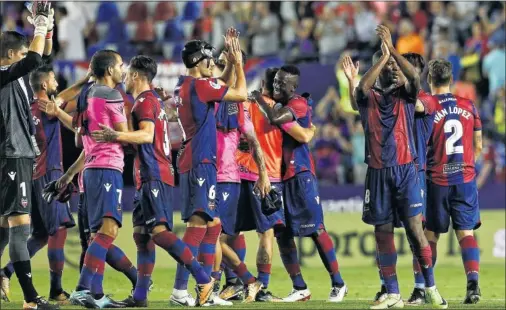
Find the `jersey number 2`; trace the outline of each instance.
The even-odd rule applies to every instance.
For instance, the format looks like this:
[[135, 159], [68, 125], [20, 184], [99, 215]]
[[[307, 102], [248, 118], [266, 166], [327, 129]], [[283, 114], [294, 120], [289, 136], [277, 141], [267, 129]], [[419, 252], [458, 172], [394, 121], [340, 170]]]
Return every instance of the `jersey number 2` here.
[[463, 137], [463, 128], [462, 123], [458, 120], [450, 119], [445, 122], [444, 127], [444, 132], [453, 134], [447, 138], [446, 143], [446, 154], [449, 155], [456, 154], [460, 154], [464, 152], [464, 149], [462, 145], [454, 145]]

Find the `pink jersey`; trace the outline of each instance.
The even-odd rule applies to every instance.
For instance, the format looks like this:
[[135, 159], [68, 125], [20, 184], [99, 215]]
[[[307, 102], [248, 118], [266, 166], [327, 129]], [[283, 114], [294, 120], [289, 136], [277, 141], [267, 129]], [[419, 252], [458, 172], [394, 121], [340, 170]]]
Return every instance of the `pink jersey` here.
[[[116, 123], [128, 122], [124, 113], [124, 104], [122, 95], [119, 91], [102, 85], [94, 85], [89, 91], [87, 97], [87, 108], [86, 112], [88, 121], [87, 128], [88, 133], [98, 130], [101, 130], [99, 123], [113, 128]], [[86, 156], [85, 165], [84, 169], [92, 168], [114, 169], [123, 172], [124, 162], [124, 154], [122, 145], [119, 143], [98, 143], [88, 134], [82, 136], [84, 149]]]
[[[217, 130], [217, 156], [218, 168], [217, 181], [218, 183], [225, 182], [239, 183], [241, 182], [239, 165], [238, 165], [236, 157], [236, 152], [239, 144], [241, 133], [254, 133], [254, 129], [251, 121], [248, 117], [244, 117], [244, 109], [242, 103], [237, 103], [238, 108], [233, 111], [243, 115], [238, 117], [238, 125], [237, 130], [228, 130], [230, 131]], [[218, 109], [220, 104], [216, 104], [216, 112]]]

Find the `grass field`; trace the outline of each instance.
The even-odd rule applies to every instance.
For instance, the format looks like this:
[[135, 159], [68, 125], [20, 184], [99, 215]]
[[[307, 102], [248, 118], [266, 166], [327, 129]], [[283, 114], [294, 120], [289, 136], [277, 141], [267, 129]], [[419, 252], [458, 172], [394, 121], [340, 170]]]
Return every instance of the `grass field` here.
[[[273, 304], [257, 303], [246, 305], [236, 304], [237, 308], [250, 309], [329, 309], [350, 308], [365, 309], [371, 304], [370, 300], [378, 289], [377, 271], [372, 265], [368, 268], [355, 267], [343, 269], [343, 275], [350, 291], [342, 304], [332, 304], [325, 302], [329, 291], [329, 285], [328, 276], [323, 268], [307, 268], [303, 270], [306, 281], [312, 293], [312, 300], [306, 303], [288, 304]], [[465, 292], [465, 282], [461, 265], [439, 265], [436, 273], [439, 290], [449, 302], [450, 308], [470, 308], [479, 309], [488, 308], [505, 309], [505, 266], [498, 264], [483, 264], [480, 276], [483, 298], [478, 305], [462, 305]], [[169, 308], [168, 301], [172, 287], [175, 269], [161, 269], [155, 267], [153, 278], [155, 285], [149, 296], [149, 308]], [[113, 294], [113, 298], [120, 299], [125, 298], [129, 293], [129, 283], [123, 275], [109, 269], [106, 272], [104, 287], [107, 293]], [[272, 270], [270, 290], [275, 294], [282, 296], [286, 295], [290, 289], [290, 282], [284, 270], [278, 267]], [[398, 270], [403, 297], [407, 299], [412, 289], [410, 268], [404, 267]], [[22, 300], [22, 294], [14, 276], [11, 285], [12, 299], [18, 302], [4, 303], [0, 304], [2, 309], [20, 309], [22, 304], [18, 301]], [[38, 268], [33, 273], [36, 286], [41, 294], [48, 294], [48, 272]], [[70, 291], [75, 287], [78, 276], [77, 272], [71, 268], [64, 275], [64, 287]]]
[[[372, 299], [379, 288], [377, 269], [374, 265], [374, 240], [370, 227], [361, 223], [360, 214], [337, 214], [327, 213], [326, 218], [327, 229], [334, 239], [342, 276], [348, 285], [349, 291], [344, 303], [332, 304], [325, 302], [331, 287], [328, 274], [323, 267], [316, 251], [308, 239], [298, 245], [303, 266], [302, 273], [312, 293], [311, 301], [304, 303], [277, 304], [255, 303], [247, 305], [236, 304], [234, 308], [249, 309], [362, 309], [369, 308]], [[506, 281], [505, 259], [495, 254], [497, 250], [504, 252], [504, 236], [497, 233], [505, 227], [505, 211], [482, 211], [481, 218], [484, 225], [476, 234], [481, 250], [480, 284], [482, 292], [482, 301], [476, 305], [463, 305], [466, 282], [458, 245], [452, 234], [448, 234], [441, 238], [438, 248], [438, 261], [436, 267], [436, 282], [440, 292], [449, 301], [449, 308], [490, 309], [505, 309]], [[172, 290], [175, 271], [175, 262], [164, 252], [157, 248], [156, 263], [153, 278], [155, 286], [149, 296], [149, 309], [162, 309], [169, 308], [168, 300]], [[399, 255], [397, 272], [403, 298], [408, 299], [414, 284], [411, 269], [411, 256], [402, 230], [398, 230], [396, 238], [396, 244]], [[66, 263], [63, 278], [63, 286], [69, 293], [75, 288], [79, 276], [76, 267], [80, 251], [76, 229], [71, 229], [65, 248]], [[291, 288], [291, 282], [282, 265], [276, 247], [274, 247], [274, 259], [269, 290], [279, 297], [287, 296]], [[107, 266], [104, 283], [105, 293], [112, 294], [114, 299], [123, 299], [131, 292], [130, 282], [121, 274]], [[47, 296], [49, 292], [49, 275], [46, 250], [42, 250], [32, 261], [32, 272], [36, 288], [41, 295]], [[115, 244], [122, 248], [134, 264], [136, 255], [132, 239], [131, 214], [125, 214], [123, 227]], [[0, 309], [21, 309], [22, 294], [14, 275], [11, 282], [11, 298], [13, 302], [0, 304]], [[246, 262], [252, 273], [256, 274], [255, 257], [257, 245], [257, 238], [253, 232], [246, 234], [248, 248]], [[184, 228], [178, 223], [179, 216], [175, 214], [174, 219], [177, 224], [174, 231], [180, 236]], [[2, 259], [2, 267], [8, 258], [6, 254]], [[189, 287], [193, 287], [195, 283], [191, 282]]]

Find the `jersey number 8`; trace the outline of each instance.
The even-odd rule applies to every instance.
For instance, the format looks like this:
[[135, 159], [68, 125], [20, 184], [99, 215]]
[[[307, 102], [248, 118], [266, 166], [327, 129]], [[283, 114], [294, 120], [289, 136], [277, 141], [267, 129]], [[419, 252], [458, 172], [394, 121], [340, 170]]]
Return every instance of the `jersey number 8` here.
[[454, 145], [463, 137], [463, 128], [462, 124], [459, 120], [452, 119], [445, 121], [444, 128], [444, 132], [453, 134], [447, 138], [446, 143], [446, 154], [448, 155], [457, 154], [461, 154], [465, 151], [462, 145]]

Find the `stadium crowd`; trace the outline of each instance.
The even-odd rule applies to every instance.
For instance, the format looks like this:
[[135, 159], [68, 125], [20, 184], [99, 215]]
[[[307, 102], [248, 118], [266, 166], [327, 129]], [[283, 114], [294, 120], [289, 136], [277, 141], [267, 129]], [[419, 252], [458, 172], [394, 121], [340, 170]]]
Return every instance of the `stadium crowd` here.
[[[452, 62], [454, 80], [453, 94], [472, 99], [479, 108], [484, 125], [484, 153], [477, 168], [482, 172], [478, 181], [480, 186], [489, 181], [504, 182], [506, 177], [505, 126], [505, 74], [506, 70], [505, 33], [505, 6], [500, 2], [425, 2], [381, 1], [347, 3], [318, 1], [244, 2], [187, 1], [183, 2], [128, 2], [59, 2], [56, 14], [55, 44], [54, 49], [58, 59], [77, 61], [87, 60], [95, 52], [103, 48], [114, 48], [127, 58], [139, 54], [178, 61], [184, 42], [189, 39], [205, 39], [218, 48], [223, 46], [223, 33], [228, 26], [235, 26], [242, 34], [243, 44], [251, 57], [279, 57], [291, 63], [310, 62], [335, 63], [337, 85], [330, 85], [326, 94], [313, 107], [318, 133], [312, 143], [319, 179], [325, 184], [364, 183], [365, 169], [363, 149], [365, 141], [358, 116], [350, 107], [346, 78], [341, 68], [341, 61], [345, 55], [352, 55], [353, 59], [361, 62], [361, 72], [368, 67], [372, 54], [379, 49], [380, 42], [373, 32], [376, 25], [382, 22], [390, 28], [396, 48], [402, 53], [417, 52], [427, 59], [444, 58]], [[21, 2], [2, 2], [1, 30], [15, 30], [30, 36], [33, 29], [26, 20], [27, 11]]]

